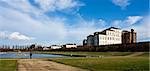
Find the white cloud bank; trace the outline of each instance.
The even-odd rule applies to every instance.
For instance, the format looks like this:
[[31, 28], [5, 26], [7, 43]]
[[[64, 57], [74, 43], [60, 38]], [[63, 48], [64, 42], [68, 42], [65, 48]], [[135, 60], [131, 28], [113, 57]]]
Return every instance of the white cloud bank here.
[[[102, 19], [96, 20], [89, 20], [91, 21], [84, 20], [80, 14], [77, 14], [78, 22], [75, 24], [67, 25], [70, 24], [65, 21], [70, 20], [72, 19], [61, 16], [57, 16], [53, 17], [54, 16], [49, 16], [45, 15], [45, 11], [46, 12], [65, 11], [70, 9], [70, 10], [84, 5], [77, 0], [35, 0], [35, 3], [39, 5], [40, 8], [38, 8], [30, 4], [29, 0], [0, 0], [0, 31], [7, 31], [11, 34], [1, 33], [0, 34], [0, 38], [5, 38], [12, 40], [28, 40], [32, 41], [33, 39], [35, 40], [31, 43], [51, 44], [55, 44], [74, 43], [81, 44], [83, 39], [86, 38], [87, 35], [92, 34], [96, 31], [101, 31], [101, 28], [106, 28], [106, 24], [108, 24], [109, 23]], [[131, 26], [136, 23], [144, 17], [138, 16], [129, 16], [124, 20], [115, 20], [114, 22], [116, 21], [116, 25], [115, 23], [112, 23], [113, 25], [118, 26], [122, 26], [127, 25]], [[141, 32], [145, 31], [146, 30], [142, 30]], [[11, 43], [14, 41], [10, 42]]]
[[140, 41], [150, 41], [150, 31], [149, 33], [150, 29], [149, 31], [150, 23], [150, 19], [149, 21], [150, 17], [149, 15], [147, 16], [145, 16], [141, 22], [139, 23], [141, 24], [130, 26], [122, 29], [127, 29], [125, 30], [130, 29], [132, 28], [136, 30], [135, 31], [137, 32], [137, 40]]
[[53, 11], [51, 12], [55, 11], [59, 11], [67, 9], [71, 9], [71, 8], [83, 6], [85, 4], [80, 3], [76, 0], [35, 0], [35, 3], [37, 3], [43, 11]]
[[143, 19], [143, 17], [141, 16], [129, 16], [124, 20], [114, 20], [112, 23], [113, 26], [121, 27], [122, 28], [123, 27], [127, 27], [135, 24]]
[[128, 20], [123, 21], [127, 24], [130, 24], [131, 25], [136, 23], [142, 19], [144, 17], [138, 16], [130, 16], [126, 19]]
[[[73, 26], [68, 26], [68, 23], [66, 23], [67, 18], [58, 16], [52, 17], [54, 16], [49, 16], [45, 15], [45, 12], [50, 11], [54, 12], [55, 11], [62, 11], [75, 8], [84, 5], [77, 0], [59, 0], [56, 2], [56, 0], [37, 0], [34, 2], [40, 5], [40, 8], [38, 8], [30, 4], [28, 0], [15, 0], [11, 1], [5, 0], [1, 0], [0, 3], [0, 9], [3, 11], [0, 11], [0, 30], [3, 31], [8, 31], [11, 33], [13, 33], [10, 37], [9, 35], [9, 39], [24, 40], [33, 40], [31, 39], [33, 38], [28, 36], [34, 36], [33, 37], [36, 38], [33, 43], [41, 43], [45, 42], [50, 44], [67, 43], [71, 42], [76, 43], [74, 42], [80, 43], [82, 43], [82, 39], [88, 35], [96, 30], [95, 27], [95, 22], [92, 23], [84, 22], [86, 25], [82, 25], [83, 23], [83, 21], [81, 21], [77, 24], [71, 25]], [[15, 33], [12, 32], [17, 32], [15, 31], [25, 34], [29, 35], [27, 36], [19, 33]], [[51, 4], [51, 1], [55, 3]], [[42, 1], [43, 3], [40, 2]], [[100, 21], [102, 21], [101, 19]], [[50, 6], [51, 5], [53, 6]], [[53, 7], [55, 8], [52, 8]], [[80, 42], [79, 41], [80, 39]]]
[[20, 40], [18, 41], [22, 40], [20, 41], [26, 41], [30, 40], [35, 39], [35, 38], [24, 35], [18, 32], [9, 33], [7, 32], [8, 33], [4, 32], [0, 32], [0, 39], [2, 40], [3, 39], [7, 40], [8, 39], [17, 41], [15, 40]]
[[12, 32], [14, 33], [10, 34], [9, 39], [16, 40], [29, 40], [34, 39], [34, 38], [24, 35], [23, 35], [18, 32]]
[[138, 43], [140, 41], [149, 41], [150, 39], [150, 34], [149, 32], [150, 30], [148, 29], [150, 26], [149, 22], [150, 24], [149, 18], [150, 20], [150, 16], [142, 16], [144, 17], [140, 16], [128, 16], [126, 19], [122, 20], [114, 20], [112, 23], [113, 26], [116, 26], [122, 28], [124, 30], [129, 30], [130, 32], [130, 29], [134, 29], [137, 33], [137, 39]]
[[6, 32], [0, 32], [0, 39], [6, 38], [7, 37], [5, 33]]
[[129, 1], [131, 0], [112, 0], [112, 3], [116, 5], [116, 6], [120, 6], [123, 10], [124, 9], [131, 4], [130, 3]]

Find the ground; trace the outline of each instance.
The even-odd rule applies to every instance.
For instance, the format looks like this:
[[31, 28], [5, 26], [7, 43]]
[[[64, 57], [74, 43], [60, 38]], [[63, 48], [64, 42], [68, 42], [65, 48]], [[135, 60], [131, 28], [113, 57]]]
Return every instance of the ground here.
[[[64, 54], [71, 55], [69, 54], [76, 55], [86, 55], [86, 57], [82, 57], [64, 58], [58, 58], [34, 59], [0, 59], [0, 71], [88, 71], [86, 70], [93, 71], [149, 71], [149, 52], [43, 52], [46, 53], [52, 54], [50, 53], [57, 54]], [[91, 56], [97, 56], [95, 57], [89, 57]]]
[[56, 63], [57, 62], [48, 61], [37, 59], [22, 59], [18, 60], [18, 71], [88, 71], [83, 69], [82, 69], [70, 66], [62, 64]]

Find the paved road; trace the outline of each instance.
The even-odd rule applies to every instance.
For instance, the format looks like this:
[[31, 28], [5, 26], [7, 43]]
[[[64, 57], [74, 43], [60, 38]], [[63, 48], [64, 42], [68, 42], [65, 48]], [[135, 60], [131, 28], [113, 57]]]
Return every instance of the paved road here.
[[88, 71], [83, 69], [82, 69], [70, 66], [62, 64], [56, 63], [57, 62], [47, 61], [35, 59], [21, 59], [19, 60], [18, 61], [18, 71]]

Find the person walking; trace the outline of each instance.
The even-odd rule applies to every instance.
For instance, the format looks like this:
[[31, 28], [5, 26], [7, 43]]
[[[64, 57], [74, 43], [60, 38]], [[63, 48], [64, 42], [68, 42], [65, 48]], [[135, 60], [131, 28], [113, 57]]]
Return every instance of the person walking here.
[[32, 59], [32, 52], [30, 52], [30, 59]]

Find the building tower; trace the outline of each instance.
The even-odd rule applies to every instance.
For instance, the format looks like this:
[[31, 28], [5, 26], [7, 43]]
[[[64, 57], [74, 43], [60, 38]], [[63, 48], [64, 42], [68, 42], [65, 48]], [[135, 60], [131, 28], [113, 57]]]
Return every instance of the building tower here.
[[88, 36], [87, 37], [87, 46], [94, 46], [94, 35], [90, 35]]
[[83, 45], [87, 45], [87, 40], [85, 38], [83, 41]]
[[136, 33], [132, 28], [130, 33], [130, 31], [123, 31], [122, 34], [122, 42], [123, 44], [130, 43], [136, 43]]

